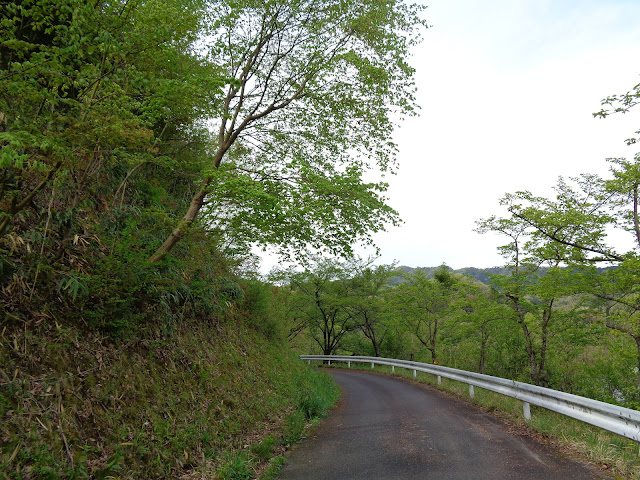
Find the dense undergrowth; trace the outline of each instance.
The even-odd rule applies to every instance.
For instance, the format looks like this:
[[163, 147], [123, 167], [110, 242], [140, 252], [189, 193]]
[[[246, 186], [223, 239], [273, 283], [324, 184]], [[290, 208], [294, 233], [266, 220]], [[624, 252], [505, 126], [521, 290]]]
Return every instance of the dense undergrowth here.
[[277, 446], [297, 441], [309, 419], [322, 414], [336, 400], [336, 387], [321, 374], [310, 369], [296, 358], [279, 341], [267, 340], [263, 334], [240, 324], [227, 322], [216, 325], [184, 324], [169, 336], [140, 338], [114, 343], [106, 337], [63, 326], [43, 326], [37, 334], [9, 335], [4, 330], [0, 343], [2, 385], [0, 391], [0, 417], [2, 421], [0, 468], [2, 478], [217, 478], [255, 478], [260, 464], [277, 454]]

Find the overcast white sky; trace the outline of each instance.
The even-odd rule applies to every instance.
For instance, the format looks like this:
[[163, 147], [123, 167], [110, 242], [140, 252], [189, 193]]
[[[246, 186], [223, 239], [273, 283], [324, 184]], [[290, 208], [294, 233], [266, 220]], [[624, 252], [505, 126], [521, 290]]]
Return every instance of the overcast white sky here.
[[640, 127], [640, 111], [601, 120], [591, 115], [600, 109], [600, 100], [611, 94], [626, 92], [640, 81], [640, 0], [428, 0], [425, 16], [432, 27], [424, 33], [424, 41], [416, 51], [412, 63], [417, 69], [418, 102], [422, 108], [420, 117], [405, 121], [394, 136], [400, 150], [398, 175], [390, 177], [389, 203], [400, 212], [404, 225], [373, 237], [381, 252], [380, 262], [413, 266], [490, 267], [504, 264], [495, 247], [502, 243], [500, 237], [472, 232], [478, 219], [501, 213], [498, 201], [505, 193], [524, 189], [547, 195], [559, 176], [575, 176], [581, 173], [607, 173], [606, 157], [633, 157], [639, 146], [626, 147], [624, 140]]

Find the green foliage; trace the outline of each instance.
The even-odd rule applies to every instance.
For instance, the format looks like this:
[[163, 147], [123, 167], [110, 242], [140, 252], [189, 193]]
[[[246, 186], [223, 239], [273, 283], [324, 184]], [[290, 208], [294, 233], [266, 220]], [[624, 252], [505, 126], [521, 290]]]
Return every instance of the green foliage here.
[[[371, 169], [385, 173], [394, 171], [397, 147], [389, 138], [399, 116], [413, 115], [416, 109], [413, 82], [414, 71], [407, 62], [411, 46], [418, 42], [420, 31], [426, 24], [419, 15], [423, 7], [398, 1], [369, 2], [326, 0], [320, 9], [315, 1], [265, 2], [216, 0], [208, 3], [216, 14], [207, 36], [207, 52], [228, 78], [214, 128], [218, 135], [200, 186], [176, 228], [183, 233], [202, 212], [215, 234], [241, 250], [255, 244], [271, 245], [284, 255], [303, 256], [310, 248], [350, 256], [354, 240], [372, 243], [369, 235], [399, 221], [397, 212], [385, 203], [386, 182], [367, 182], [365, 173]], [[181, 234], [170, 234], [151, 260], [160, 260], [178, 243]]]
[[302, 439], [304, 429], [307, 424], [307, 419], [304, 413], [300, 410], [296, 410], [286, 418], [286, 426], [284, 434], [282, 438], [281, 443], [286, 446], [292, 445], [298, 442]]
[[341, 280], [345, 275], [345, 265], [338, 261], [320, 258], [316, 258], [315, 265], [302, 272], [298, 272], [292, 269], [277, 276], [285, 281], [290, 294], [287, 298], [288, 317], [292, 323], [290, 330], [294, 335], [306, 328], [314, 342], [320, 347], [323, 354], [332, 354], [338, 349], [346, 334], [356, 328], [356, 324], [350, 312], [344, 308], [344, 301], [346, 294], [345, 284]]
[[262, 476], [262, 480], [270, 480], [276, 476], [280, 471], [285, 462], [285, 457], [281, 455], [271, 459], [269, 462], [269, 465], [265, 471]]
[[339, 395], [339, 388], [325, 372], [311, 377], [305, 377], [298, 400], [298, 405], [308, 420], [317, 417], [325, 417], [328, 411], [336, 401]]
[[[640, 318], [637, 314], [639, 297], [640, 263], [638, 255], [640, 236], [638, 210], [640, 175], [640, 156], [633, 161], [611, 159], [611, 177], [607, 179], [585, 174], [567, 181], [561, 178], [556, 187], [556, 199], [535, 196], [529, 192], [519, 192], [505, 196], [502, 203], [508, 206], [512, 217], [505, 219], [492, 218], [481, 223], [481, 230], [498, 230], [509, 233], [514, 242], [503, 248], [517, 270], [518, 263], [532, 265], [548, 264], [554, 268], [538, 279], [531, 278], [529, 273], [519, 269], [511, 278], [500, 280], [503, 286], [509, 283], [514, 312], [518, 309], [525, 335], [531, 324], [527, 319], [536, 314], [542, 321], [541, 346], [534, 349], [528, 346], [529, 356], [542, 366], [546, 334], [553, 314], [555, 319], [558, 314], [579, 321], [582, 317], [599, 318], [605, 326], [629, 336], [636, 342], [635, 395], [640, 402]], [[609, 243], [608, 229], [618, 229], [630, 233], [636, 246], [629, 252], [618, 251]], [[573, 312], [553, 309], [554, 299], [580, 293], [581, 302]], [[625, 387], [613, 396], [628, 402], [632, 400]], [[595, 265], [612, 265], [616, 268], [600, 270]], [[606, 386], [601, 387], [603, 394], [610, 398]], [[532, 367], [532, 377], [538, 378], [541, 368], [536, 373]], [[570, 268], [556, 268], [563, 263]]]
[[[203, 284], [217, 277], [210, 270], [200, 284], [193, 256], [201, 255], [220, 266], [212, 240], [196, 234], [187, 235], [192, 244], [178, 251], [175, 262], [154, 270], [146, 262], [171, 219], [173, 210], [186, 205], [210, 138], [201, 118], [215, 113], [222, 81], [217, 67], [194, 49], [210, 17], [204, 1], [172, 0], [96, 2], [40, 0], [4, 3], [0, 16], [0, 249], [2, 314], [14, 319], [54, 319], [60, 322], [76, 320], [121, 336], [156, 319], [163, 328], [190, 308], [208, 311], [226, 301]], [[218, 308], [218, 315], [229, 309]]]
[[275, 447], [277, 442], [276, 437], [272, 434], [270, 434], [261, 441], [251, 447], [251, 452], [257, 456], [261, 460], [269, 460], [273, 456]]
[[433, 279], [429, 279], [423, 271], [417, 270], [405, 276], [404, 281], [398, 285], [391, 296], [393, 307], [401, 318], [405, 329], [418, 341], [421, 346], [429, 351], [431, 362], [438, 362], [438, 348], [439, 330], [456, 309], [453, 300], [458, 291], [463, 287], [464, 283], [450, 273], [446, 267], [443, 266], [436, 271]]
[[[549, 329], [556, 329], [555, 335], [571, 337], [562, 345], [576, 356], [589, 355], [588, 366], [575, 369], [580, 372], [570, 376], [556, 357], [548, 362], [556, 369], [555, 380], [567, 390], [577, 388], [586, 394], [612, 402], [636, 406], [640, 403], [640, 318], [638, 314], [640, 267], [640, 219], [637, 207], [640, 201], [640, 154], [633, 159], [608, 159], [611, 165], [609, 179], [587, 173], [568, 180], [560, 177], [555, 188], [555, 199], [537, 196], [527, 191], [506, 195], [500, 202], [509, 209], [510, 218], [492, 218], [479, 222], [479, 232], [498, 231], [510, 236], [511, 241], [500, 250], [509, 260], [513, 271], [510, 277], [496, 278], [497, 286], [509, 300], [525, 335], [533, 380], [540, 380], [544, 365], [547, 342], [552, 342]], [[638, 104], [640, 86], [636, 85], [633, 90], [622, 95], [611, 96], [602, 101], [603, 109], [593, 115], [603, 117], [616, 113], [624, 113]], [[620, 334], [627, 335], [633, 341], [624, 347], [610, 348], [612, 338], [585, 324], [596, 322]], [[610, 244], [609, 232], [617, 230], [630, 234], [634, 247], [626, 253]], [[571, 309], [554, 307], [554, 301], [573, 295], [578, 298]], [[531, 276], [539, 266], [546, 263], [552, 268], [536, 279]], [[616, 363], [635, 349], [635, 360], [625, 365]], [[541, 321], [541, 330], [537, 332], [531, 328], [536, 317]], [[586, 371], [591, 378], [590, 382], [581, 377]], [[627, 144], [636, 143], [637, 138], [629, 138]], [[635, 386], [627, 381], [635, 375]], [[622, 382], [618, 371], [625, 371]], [[564, 364], [571, 363], [572, 358], [565, 358]], [[559, 331], [553, 324], [559, 322]], [[597, 265], [612, 267], [603, 269]]]
[[244, 296], [242, 304], [242, 308], [248, 312], [248, 324], [264, 334], [267, 338], [272, 339], [279, 338], [282, 334], [278, 318], [281, 313], [277, 311], [277, 305], [272, 291], [273, 287], [269, 284], [256, 279], [244, 280]]
[[389, 295], [388, 282], [395, 273], [395, 266], [371, 266], [371, 260], [365, 261], [359, 259], [350, 261], [346, 269], [352, 272], [350, 278], [343, 278], [342, 282], [345, 286], [344, 308], [354, 320], [356, 326], [371, 343], [372, 355], [381, 356], [382, 348], [386, 339], [396, 327], [396, 322], [388, 307]]
[[246, 453], [240, 452], [242, 453], [233, 453], [228, 455], [224, 462], [223, 466], [216, 471], [217, 477], [223, 480], [250, 480], [252, 477], [251, 461]]
[[[313, 341], [321, 354], [324, 341], [322, 312], [351, 319], [351, 326], [340, 338], [335, 353], [398, 358], [439, 364], [525, 382], [538, 382], [555, 389], [633, 408], [637, 405], [635, 385], [636, 368], [635, 343], [606, 326], [618, 315], [614, 309], [606, 315], [598, 299], [585, 293], [585, 285], [597, 278], [613, 278], [615, 269], [596, 269], [592, 271], [554, 266], [538, 267], [532, 263], [512, 264], [499, 271], [508, 273], [486, 273], [493, 286], [482, 284], [442, 266], [436, 269], [412, 269], [399, 283], [391, 266], [378, 269], [361, 267], [360, 261], [343, 262], [325, 261], [304, 272], [289, 272], [284, 278], [290, 281], [278, 290], [287, 305], [285, 318], [291, 331], [290, 340], [304, 353], [313, 353]], [[365, 330], [365, 322], [385, 337], [376, 350]], [[503, 250], [521, 259], [530, 254], [529, 250], [516, 248], [510, 243]], [[514, 223], [500, 223], [506, 231], [517, 231]], [[331, 323], [327, 322], [326, 331], [331, 334]]]

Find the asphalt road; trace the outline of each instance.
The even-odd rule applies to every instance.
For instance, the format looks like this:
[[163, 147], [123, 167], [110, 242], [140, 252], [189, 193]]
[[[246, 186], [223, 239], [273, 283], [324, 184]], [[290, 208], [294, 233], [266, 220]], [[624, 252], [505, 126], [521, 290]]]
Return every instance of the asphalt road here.
[[505, 425], [483, 411], [431, 388], [404, 380], [370, 373], [330, 369], [331, 374], [343, 389], [343, 398], [328, 418], [300, 445], [292, 452], [277, 478], [279, 480], [393, 480], [432, 479], [436, 480], [459, 479], [521, 479], [532, 480], [608, 478], [584, 465], [559, 455], [549, 447], [508, 429]]

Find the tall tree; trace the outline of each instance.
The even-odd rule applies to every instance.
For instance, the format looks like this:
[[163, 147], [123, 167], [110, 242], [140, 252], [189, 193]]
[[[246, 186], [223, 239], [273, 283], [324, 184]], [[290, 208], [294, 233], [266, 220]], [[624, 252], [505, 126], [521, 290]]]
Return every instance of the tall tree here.
[[[583, 289], [597, 299], [597, 303], [604, 308], [606, 326], [630, 337], [637, 346], [637, 397], [640, 404], [640, 276], [640, 154], [636, 154], [633, 160], [621, 159], [609, 159], [611, 176], [605, 179], [593, 174], [583, 174], [567, 182], [562, 178], [558, 179], [556, 200], [535, 196], [527, 191], [505, 196], [504, 202], [514, 217], [533, 229], [532, 240], [539, 244], [546, 243], [554, 252], [557, 259], [583, 272]], [[602, 109], [593, 116], [604, 118], [610, 115], [627, 112], [640, 103], [640, 83], [622, 95], [612, 95], [602, 101]], [[612, 244], [608, 233], [615, 230], [626, 232], [631, 240], [631, 249], [627, 251]], [[636, 144], [639, 138], [632, 136], [625, 141], [629, 145]], [[601, 273], [595, 268], [599, 266], [615, 266]], [[634, 133], [640, 136], [640, 130]]]
[[449, 328], [454, 331], [455, 336], [470, 340], [478, 346], [477, 372], [485, 373], [491, 346], [496, 343], [496, 331], [502, 326], [509, 313], [505, 305], [499, 302], [497, 292], [484, 285], [470, 283], [461, 283], [461, 287], [453, 304], [459, 309], [454, 320]]
[[364, 264], [360, 261], [350, 262], [347, 271], [350, 277], [343, 280], [346, 292], [345, 307], [350, 313], [357, 327], [370, 342], [376, 357], [381, 355], [381, 350], [383, 343], [394, 327], [394, 320], [388, 309], [388, 281], [395, 273], [395, 267], [386, 265], [376, 267]]
[[[603, 307], [606, 326], [631, 337], [636, 344], [638, 364], [640, 370], [640, 294], [638, 288], [640, 278], [640, 157], [636, 156], [635, 160], [611, 159], [611, 177], [607, 179], [594, 175], [585, 174], [567, 181], [561, 178], [556, 187], [557, 194], [555, 199], [535, 196], [529, 192], [520, 192], [506, 196], [504, 201], [508, 206], [513, 218], [531, 229], [530, 241], [545, 248], [540, 250], [545, 255], [572, 267], [574, 281], [580, 278], [580, 288]], [[623, 251], [611, 244], [608, 235], [609, 229], [617, 229], [628, 233], [633, 242], [631, 251]], [[616, 266], [599, 272], [597, 266]], [[638, 393], [640, 401], [640, 373], [637, 380]]]
[[429, 279], [422, 270], [417, 270], [405, 276], [405, 281], [396, 287], [393, 298], [395, 310], [401, 315], [408, 329], [412, 334], [430, 353], [432, 362], [437, 363], [438, 357], [438, 346], [439, 330], [442, 326], [442, 323], [450, 312], [450, 308], [458, 281], [444, 265], [435, 272], [434, 279]]
[[425, 25], [418, 15], [422, 8], [396, 0], [344, 0], [242, 1], [212, 0], [209, 7], [217, 13], [204, 46], [229, 80], [215, 125], [216, 137], [211, 149], [209, 164], [185, 214], [150, 260], [157, 261], [166, 256], [205, 207], [203, 222], [218, 235], [239, 244], [278, 245], [283, 253], [299, 252], [308, 246], [328, 249], [333, 253], [350, 254], [352, 242], [368, 235], [398, 221], [397, 213], [384, 202], [385, 182], [365, 182], [363, 175], [372, 168], [385, 173], [394, 170], [396, 147], [390, 138], [396, 119], [414, 113], [413, 70], [407, 63], [409, 48], [419, 40], [418, 27]]
[[346, 292], [343, 283], [340, 279], [345, 275], [342, 265], [334, 260], [324, 259], [317, 259], [315, 265], [302, 272], [290, 271], [284, 273], [282, 278], [291, 292], [287, 299], [289, 315], [294, 322], [294, 329], [297, 325], [304, 324], [314, 342], [320, 347], [322, 354], [327, 355], [335, 354], [346, 334], [356, 328], [352, 315], [344, 306]]
[[[572, 267], [574, 274], [571, 279], [580, 279], [582, 291], [591, 295], [604, 309], [606, 326], [631, 337], [636, 344], [638, 368], [637, 379], [637, 395], [640, 403], [640, 312], [640, 206], [640, 153], [633, 160], [611, 159], [610, 178], [604, 179], [597, 175], [583, 174], [567, 181], [561, 177], [557, 182], [555, 200], [537, 196], [527, 191], [506, 195], [501, 202], [508, 207], [513, 220], [529, 230], [529, 245], [535, 246], [540, 258]], [[613, 114], [627, 112], [640, 102], [640, 83], [629, 92], [608, 97], [602, 101], [603, 108], [593, 115], [604, 118]], [[626, 251], [611, 244], [608, 234], [612, 230], [627, 232], [632, 240], [632, 250]], [[596, 266], [615, 266], [600, 273]], [[635, 136], [625, 140], [630, 145], [638, 142]]]
[[[505, 299], [512, 311], [512, 317], [519, 326], [524, 337], [529, 366], [529, 374], [532, 382], [539, 385], [548, 385], [549, 380], [547, 364], [549, 338], [553, 331], [553, 326], [563, 314], [554, 306], [558, 298], [575, 293], [575, 285], [570, 272], [560, 267], [559, 253], [557, 248], [545, 242], [539, 244], [531, 239], [532, 232], [529, 225], [518, 218], [500, 218], [492, 217], [479, 222], [478, 233], [485, 233], [490, 231], [500, 233], [508, 237], [510, 241], [500, 248], [501, 254], [507, 259], [508, 275], [492, 275], [492, 285]], [[542, 267], [547, 267], [543, 275]]]

